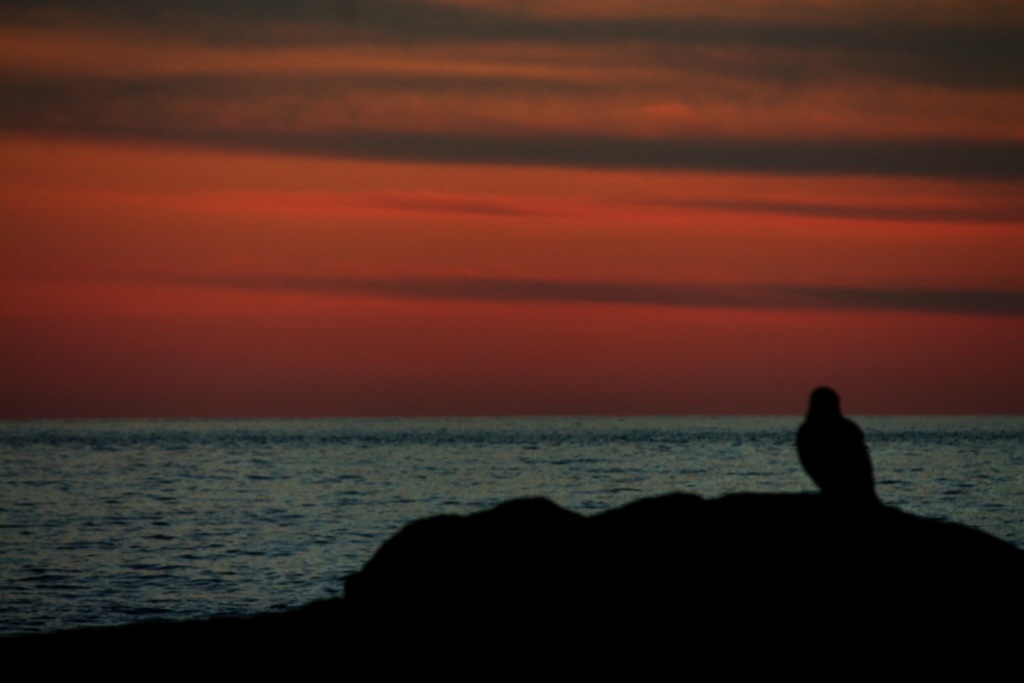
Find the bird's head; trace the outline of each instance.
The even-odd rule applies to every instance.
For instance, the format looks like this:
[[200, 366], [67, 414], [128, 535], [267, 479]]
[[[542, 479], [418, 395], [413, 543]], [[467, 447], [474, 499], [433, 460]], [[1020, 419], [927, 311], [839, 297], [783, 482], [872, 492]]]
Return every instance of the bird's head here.
[[824, 418], [833, 417], [841, 416], [839, 396], [833, 389], [826, 387], [820, 387], [811, 392], [808, 417]]

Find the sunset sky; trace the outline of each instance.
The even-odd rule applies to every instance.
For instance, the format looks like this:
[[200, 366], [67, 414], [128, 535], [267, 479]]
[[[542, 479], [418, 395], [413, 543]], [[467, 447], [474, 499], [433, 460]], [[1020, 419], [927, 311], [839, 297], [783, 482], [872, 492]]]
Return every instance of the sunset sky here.
[[0, 418], [465, 415], [798, 414], [813, 386], [832, 385], [851, 414], [1024, 413], [1024, 4], [1017, 0], [828, 0], [689, 2], [637, 0], [180, 0], [0, 1]]

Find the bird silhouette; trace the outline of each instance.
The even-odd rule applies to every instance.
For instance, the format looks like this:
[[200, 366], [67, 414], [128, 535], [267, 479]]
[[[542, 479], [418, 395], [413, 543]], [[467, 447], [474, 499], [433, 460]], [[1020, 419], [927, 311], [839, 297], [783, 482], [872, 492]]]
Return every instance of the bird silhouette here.
[[812, 392], [806, 419], [799, 429], [797, 437], [797, 448], [801, 464], [806, 472], [825, 494], [833, 499], [861, 503], [879, 503], [874, 487], [873, 469], [863, 432], [854, 422], [841, 416], [839, 394], [827, 387], [819, 387]]

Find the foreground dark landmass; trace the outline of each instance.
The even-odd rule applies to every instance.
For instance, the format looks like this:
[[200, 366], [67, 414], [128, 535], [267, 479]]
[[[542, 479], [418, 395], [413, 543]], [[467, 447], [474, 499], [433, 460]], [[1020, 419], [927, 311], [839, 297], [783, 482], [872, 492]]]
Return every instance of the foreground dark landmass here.
[[994, 647], [1018, 630], [1019, 609], [1024, 606], [1024, 552], [979, 531], [955, 524], [919, 518], [885, 506], [839, 504], [822, 495], [730, 495], [714, 500], [674, 493], [591, 516], [576, 515], [544, 499], [513, 500], [488, 511], [466, 516], [440, 516], [413, 522], [384, 544], [360, 572], [347, 578], [345, 598], [323, 601], [286, 613], [179, 623], [162, 622], [3, 639], [4, 650], [12, 653], [82, 646], [92, 653], [134, 652], [154, 647], [182, 652], [214, 649], [224, 658], [266, 652], [325, 656], [343, 651], [352, 657], [383, 644], [397, 653], [417, 644], [433, 651], [514, 652], [521, 661], [543, 651], [564, 658], [604, 652], [633, 653], [670, 642], [694, 656], [731, 651], [824, 648], [850, 658], [877, 656], [880, 648], [907, 652], [908, 642], [971, 643]]

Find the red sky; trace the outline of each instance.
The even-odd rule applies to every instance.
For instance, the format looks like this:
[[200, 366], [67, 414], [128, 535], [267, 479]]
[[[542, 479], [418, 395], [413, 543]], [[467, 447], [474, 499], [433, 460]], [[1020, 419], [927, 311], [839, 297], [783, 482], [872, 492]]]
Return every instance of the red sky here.
[[1024, 413], [1024, 8], [1017, 2], [613, 2], [470, 0], [81, 2], [0, 3], [0, 418], [544, 414], [798, 414], [818, 384], [835, 386], [851, 414]]

